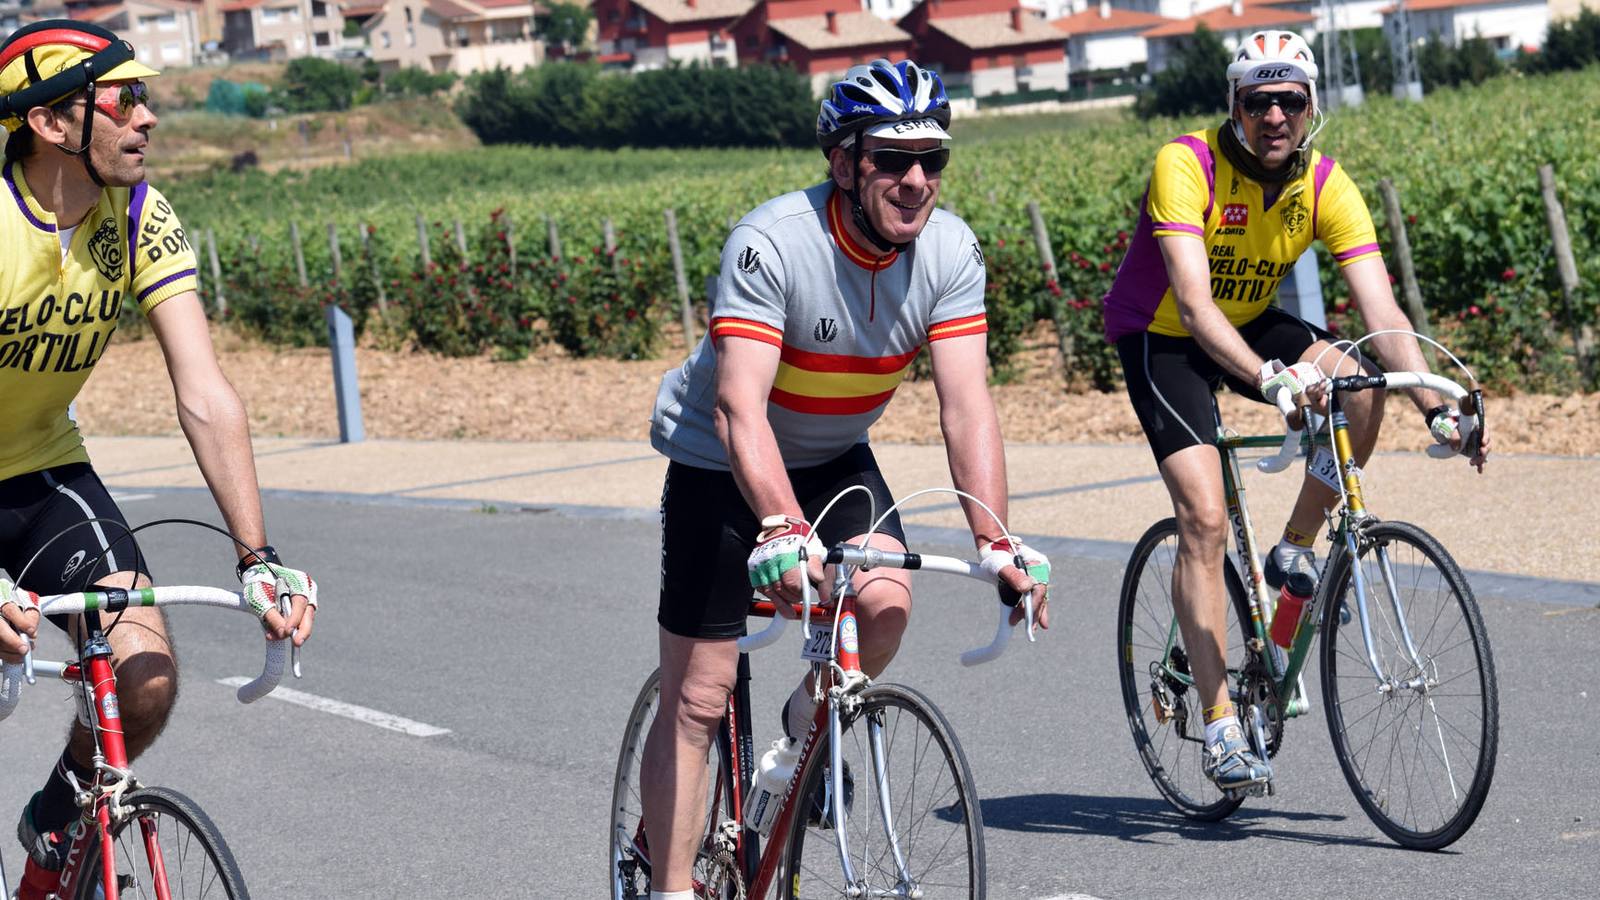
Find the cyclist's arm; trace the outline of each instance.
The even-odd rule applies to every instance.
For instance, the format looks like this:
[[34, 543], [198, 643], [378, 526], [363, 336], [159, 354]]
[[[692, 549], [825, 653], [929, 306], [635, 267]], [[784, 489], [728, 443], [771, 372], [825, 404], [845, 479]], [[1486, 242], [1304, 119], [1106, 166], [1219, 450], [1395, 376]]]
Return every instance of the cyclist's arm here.
[[[987, 386], [986, 335], [978, 334], [930, 341], [932, 372], [940, 409], [940, 422], [953, 484], [958, 489], [979, 499], [1004, 523], [1008, 522], [1008, 485], [1005, 454], [996, 411]], [[1002, 536], [993, 517], [963, 496], [961, 503], [976, 545], [981, 549]], [[1047, 595], [1045, 584], [1034, 584], [1030, 577], [1013, 566], [1006, 566], [1000, 574], [1013, 590], [1033, 589], [1036, 621], [1040, 627], [1049, 628], [1049, 614], [1044, 602]], [[1014, 625], [1021, 617], [1020, 607], [1011, 620]]]
[[1180, 321], [1206, 353], [1231, 374], [1248, 384], [1256, 384], [1263, 361], [1250, 347], [1212, 299], [1210, 287], [1210, 272], [1204, 240], [1188, 235], [1164, 235], [1156, 237], [1174, 293]]
[[793, 491], [767, 414], [768, 400], [778, 368], [781, 348], [765, 342], [737, 337], [721, 337], [717, 343], [714, 420], [718, 436], [726, 449], [732, 473], [746, 501], [759, 519], [776, 514], [803, 518], [803, 512]]
[[257, 478], [245, 409], [235, 389], [222, 373], [209, 334], [206, 317], [197, 294], [191, 291], [166, 299], [148, 312], [148, 320], [160, 345], [174, 389], [180, 425], [228, 529], [255, 548], [266, 544]]

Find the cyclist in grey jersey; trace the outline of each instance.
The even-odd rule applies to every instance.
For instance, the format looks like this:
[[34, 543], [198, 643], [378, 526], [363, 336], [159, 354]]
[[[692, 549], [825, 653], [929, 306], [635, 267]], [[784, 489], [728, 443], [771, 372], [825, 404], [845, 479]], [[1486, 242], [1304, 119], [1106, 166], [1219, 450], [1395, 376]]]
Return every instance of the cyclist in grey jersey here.
[[681, 369], [664, 376], [653, 417], [652, 444], [666, 456], [687, 465], [728, 470], [728, 456], [715, 427], [717, 344], [722, 337], [737, 336], [777, 344], [781, 362], [768, 403], [768, 419], [786, 467], [824, 464], [866, 438], [916, 354], [935, 340], [983, 333], [985, 269], [977, 239], [962, 220], [936, 208], [914, 243], [902, 254], [858, 246], [842, 226], [847, 200], [830, 181], [768, 201], [738, 223], [726, 243], [710, 331]]
[[[665, 375], [652, 418], [652, 443], [671, 459], [663, 493], [663, 582], [658, 615], [661, 674], [660, 705], [641, 760], [642, 803], [650, 853], [652, 900], [687, 900], [703, 822], [707, 752], [736, 675], [737, 649], [753, 587], [790, 616], [801, 595], [801, 577], [822, 578], [818, 557], [802, 572], [797, 549], [819, 543], [809, 521], [841, 486], [863, 485], [881, 513], [891, 501], [864, 438], [923, 344], [928, 343], [953, 482], [1005, 518], [1007, 487], [998, 420], [987, 389], [982, 257], [970, 230], [958, 218], [936, 209], [942, 170], [948, 158], [949, 105], [938, 77], [908, 62], [854, 66], [823, 101], [817, 136], [830, 165], [830, 182], [772, 200], [744, 218], [726, 243], [709, 334], [683, 368]], [[910, 609], [909, 574], [897, 569], [857, 575], [862, 669], [878, 675], [896, 652]], [[1011, 591], [1032, 592], [1039, 626], [1046, 626], [1048, 561], [1033, 548], [1010, 544], [987, 514], [963, 501], [983, 562]], [[867, 502], [855, 493], [823, 522], [822, 541], [866, 539]], [[811, 685], [801, 684], [786, 705], [785, 732], [801, 735], [811, 722]], [[872, 537], [872, 546], [903, 551], [903, 533], [894, 519]]]

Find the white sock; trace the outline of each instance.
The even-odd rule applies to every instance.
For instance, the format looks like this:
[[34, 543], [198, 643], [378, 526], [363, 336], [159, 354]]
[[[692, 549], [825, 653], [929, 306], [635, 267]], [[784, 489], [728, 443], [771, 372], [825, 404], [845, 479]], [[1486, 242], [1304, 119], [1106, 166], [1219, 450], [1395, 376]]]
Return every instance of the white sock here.
[[787, 733], [797, 741], [803, 741], [810, 727], [816, 708], [811, 692], [802, 684], [796, 688], [788, 702], [786, 727]]
[[1295, 544], [1285, 538], [1275, 545], [1271, 552], [1281, 570], [1287, 571], [1294, 558], [1301, 554], [1312, 552], [1312, 547]]
[[1242, 735], [1239, 718], [1235, 715], [1229, 715], [1206, 724], [1204, 741], [1207, 746], [1211, 746], [1221, 740], [1227, 728], [1231, 727], [1237, 730]]
[[650, 900], [694, 900], [693, 890], [688, 890], [667, 892], [652, 890], [650, 894]]

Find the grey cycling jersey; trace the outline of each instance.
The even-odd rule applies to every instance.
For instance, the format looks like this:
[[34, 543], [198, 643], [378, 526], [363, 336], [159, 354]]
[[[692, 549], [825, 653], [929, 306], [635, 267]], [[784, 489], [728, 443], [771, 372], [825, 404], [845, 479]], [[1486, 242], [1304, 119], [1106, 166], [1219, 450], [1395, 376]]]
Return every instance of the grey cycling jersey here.
[[971, 229], [956, 216], [937, 208], [908, 251], [881, 256], [854, 242], [844, 227], [846, 206], [829, 182], [767, 201], [740, 221], [725, 243], [709, 332], [682, 367], [664, 375], [652, 415], [652, 444], [673, 461], [706, 468], [729, 470], [726, 452], [713, 427], [717, 339], [740, 336], [780, 347], [780, 363], [769, 398], [768, 416], [786, 467], [818, 465], [836, 457], [865, 438], [923, 345], [935, 340], [985, 333], [985, 272], [981, 250]]

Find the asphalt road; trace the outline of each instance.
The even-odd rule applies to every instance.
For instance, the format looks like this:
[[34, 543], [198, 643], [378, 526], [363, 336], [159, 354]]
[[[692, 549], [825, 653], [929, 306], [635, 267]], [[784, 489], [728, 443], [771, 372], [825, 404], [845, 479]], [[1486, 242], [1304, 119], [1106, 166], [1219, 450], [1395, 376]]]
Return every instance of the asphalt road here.
[[[607, 809], [617, 741], [639, 683], [654, 665], [658, 526], [651, 516], [595, 516], [340, 503], [268, 497], [270, 533], [287, 561], [307, 568], [321, 581], [325, 607], [295, 690], [373, 712], [312, 708], [271, 699], [242, 708], [221, 680], [258, 670], [259, 634], [243, 617], [197, 609], [173, 613], [185, 681], [175, 720], [136, 769], [144, 781], [178, 788], [199, 801], [227, 834], [257, 898], [604, 897]], [[1600, 778], [1594, 657], [1600, 642], [1600, 609], [1540, 602], [1536, 581], [1522, 597], [1496, 593], [1482, 604], [1500, 674], [1501, 746], [1494, 789], [1473, 831], [1443, 854], [1398, 850], [1365, 818], [1337, 769], [1319, 710], [1290, 724], [1273, 798], [1250, 801], [1224, 824], [1190, 825], [1162, 803], [1132, 751], [1113, 665], [1115, 595], [1122, 566], [1114, 547], [1059, 542], [1047, 548], [1059, 573], [1054, 628], [1035, 645], [1018, 642], [995, 664], [964, 670], [954, 656], [991, 633], [991, 602], [966, 581], [919, 575], [916, 614], [889, 679], [917, 685], [942, 706], [966, 749], [982, 795], [992, 898], [1339, 897], [1594, 897], [1600, 852]], [[40, 683], [0, 729], [0, 811], [16, 811], [46, 775], [71, 712], [64, 686]], [[231, 556], [220, 539], [193, 529], [158, 529], [145, 545], [161, 582], [230, 584]], [[794, 634], [754, 659], [757, 742], [776, 734], [778, 705], [800, 671]], [[206, 495], [183, 490], [123, 499], [134, 523], [178, 515], [217, 519]], [[373, 724], [374, 713], [388, 714], [448, 732], [425, 737]], [[7, 836], [0, 841], [12, 880], [20, 869], [20, 850]], [[58, 659], [65, 643], [52, 637], [44, 652]]]

